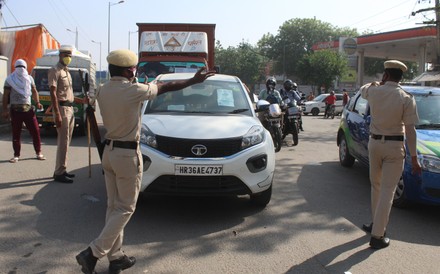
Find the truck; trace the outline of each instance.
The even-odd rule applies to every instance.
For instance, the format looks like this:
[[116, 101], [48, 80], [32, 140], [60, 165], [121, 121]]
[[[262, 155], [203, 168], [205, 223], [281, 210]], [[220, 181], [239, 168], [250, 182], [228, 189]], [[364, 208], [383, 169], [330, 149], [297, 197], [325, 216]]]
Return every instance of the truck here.
[[139, 62], [137, 68], [137, 77], [140, 82], [150, 82], [160, 74], [182, 72], [194, 72], [201, 67], [205, 67], [218, 70], [214, 65], [215, 39], [215, 24], [164, 23], [137, 23], [138, 29], [139, 53]]
[[[33, 69], [31, 74], [34, 78], [36, 87], [39, 93], [40, 102], [43, 106], [43, 111], [37, 110], [36, 114], [39, 125], [43, 128], [50, 128], [54, 126], [54, 119], [52, 111], [52, 106], [50, 94], [50, 89], [48, 83], [48, 70], [59, 62], [59, 50], [46, 50], [44, 54], [41, 58], [37, 58], [36, 65]], [[74, 96], [79, 98], [83, 98], [87, 93], [91, 99], [93, 98], [96, 90], [96, 65], [93, 61], [89, 52], [73, 49], [72, 56], [72, 60], [68, 67], [70, 73], [72, 78], [72, 85]], [[74, 103], [73, 107], [74, 111], [76, 133], [80, 136], [84, 136], [86, 133], [86, 111], [87, 104], [82, 104]], [[84, 89], [83, 81], [89, 83], [89, 90]]]

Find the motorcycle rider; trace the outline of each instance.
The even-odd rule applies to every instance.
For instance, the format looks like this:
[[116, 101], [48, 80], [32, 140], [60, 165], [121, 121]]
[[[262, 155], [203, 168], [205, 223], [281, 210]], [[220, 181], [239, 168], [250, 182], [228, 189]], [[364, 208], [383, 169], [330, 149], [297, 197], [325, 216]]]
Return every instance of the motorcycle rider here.
[[[263, 100], [268, 100], [270, 104], [277, 103], [281, 106], [282, 104], [282, 98], [278, 90], [275, 89], [276, 85], [276, 79], [272, 77], [271, 77], [266, 80], [266, 89], [261, 91], [259, 94], [258, 99]], [[275, 97], [276, 101], [272, 98]]]
[[331, 91], [329, 96], [325, 99], [326, 107], [324, 114], [324, 118], [326, 117], [331, 107], [334, 107], [336, 100], [336, 96], [334, 91]]
[[[295, 101], [297, 102], [297, 105], [301, 104], [302, 99], [300, 94], [297, 90], [298, 87], [296, 83], [289, 79], [288, 79], [283, 83], [283, 87], [280, 91], [280, 94], [282, 98], [288, 97], [292, 102]], [[300, 114], [299, 119], [299, 127], [301, 131], [304, 131], [302, 124], [302, 117]], [[287, 120], [287, 116], [285, 116], [285, 120]]]

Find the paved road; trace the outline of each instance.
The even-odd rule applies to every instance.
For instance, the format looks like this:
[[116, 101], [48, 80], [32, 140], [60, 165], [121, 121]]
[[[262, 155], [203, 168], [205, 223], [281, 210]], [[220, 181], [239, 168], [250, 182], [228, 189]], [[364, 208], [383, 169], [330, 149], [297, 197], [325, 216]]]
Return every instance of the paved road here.
[[[361, 223], [370, 221], [368, 170], [357, 163], [350, 169], [339, 167], [335, 134], [340, 119], [325, 120], [320, 117], [305, 116], [304, 121], [305, 132], [301, 132], [299, 145], [295, 147], [285, 145], [277, 155], [277, 169], [272, 201], [265, 209], [258, 209], [250, 205], [247, 197], [231, 198], [197, 198], [151, 197], [138, 203], [138, 208], [126, 229], [125, 248], [127, 254], [137, 256], [138, 262], [128, 273], [345, 273], [440, 273], [440, 240], [438, 207], [418, 206], [405, 210], [393, 209], [388, 234], [392, 240], [390, 248], [374, 252], [368, 248], [369, 236], [360, 229]], [[91, 178], [89, 179], [87, 137], [76, 137], [72, 142], [68, 170], [78, 175], [73, 185], [67, 185], [52, 182], [56, 144], [56, 133], [43, 131], [44, 151], [48, 161], [35, 161], [29, 136], [25, 134], [21, 161], [16, 164], [7, 163], [12, 154], [10, 134], [0, 134], [0, 273], [80, 273], [74, 257], [82, 249], [99, 233], [104, 221], [105, 207], [105, 187], [96, 150], [92, 150]], [[105, 273], [109, 262], [104, 258], [97, 263], [98, 273]]]

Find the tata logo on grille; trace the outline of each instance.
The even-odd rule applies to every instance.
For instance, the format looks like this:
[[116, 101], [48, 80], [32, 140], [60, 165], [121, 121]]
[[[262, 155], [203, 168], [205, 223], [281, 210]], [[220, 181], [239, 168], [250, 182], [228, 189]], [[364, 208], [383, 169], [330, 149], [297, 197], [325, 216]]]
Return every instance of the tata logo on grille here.
[[202, 156], [206, 154], [207, 153], [207, 149], [206, 146], [202, 145], [198, 144], [200, 145], [194, 145], [191, 149], [191, 151], [194, 155], [198, 156]]

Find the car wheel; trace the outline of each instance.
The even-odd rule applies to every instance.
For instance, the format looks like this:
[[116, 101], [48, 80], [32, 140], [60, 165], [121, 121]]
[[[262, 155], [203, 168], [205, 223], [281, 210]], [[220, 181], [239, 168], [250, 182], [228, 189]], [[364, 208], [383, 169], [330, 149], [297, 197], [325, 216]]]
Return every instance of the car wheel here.
[[250, 195], [250, 200], [254, 205], [264, 207], [269, 203], [271, 199], [272, 189], [272, 182], [270, 186], [267, 190], [266, 190], [262, 192]]
[[345, 167], [351, 167], [354, 165], [355, 159], [349, 152], [349, 151], [345, 137], [342, 133], [341, 136], [341, 140], [339, 146], [339, 156], [340, 164]]
[[410, 203], [406, 198], [405, 191], [405, 187], [404, 183], [403, 176], [401, 176], [396, 188], [393, 199], [393, 206], [399, 208], [403, 208], [408, 207]]
[[311, 112], [313, 116], [317, 116], [319, 113], [319, 109], [317, 108], [313, 108], [311, 111]]

